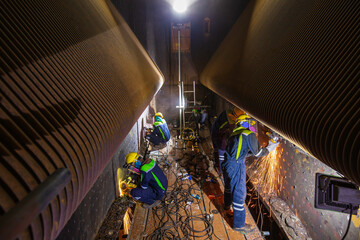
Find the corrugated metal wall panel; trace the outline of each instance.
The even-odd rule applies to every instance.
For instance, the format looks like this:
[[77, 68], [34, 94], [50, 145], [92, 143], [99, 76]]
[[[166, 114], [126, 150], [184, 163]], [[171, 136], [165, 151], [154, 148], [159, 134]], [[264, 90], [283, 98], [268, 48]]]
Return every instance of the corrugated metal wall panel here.
[[308, 151], [314, 156], [360, 185], [360, 75], [360, 2], [355, 0], [351, 1], [333, 1], [251, 1], [244, 12], [214, 55], [201, 75], [201, 82], [206, 86], [231, 102], [245, 110], [258, 119]]
[[32, 224], [27, 233], [23, 234], [24, 238], [43, 239], [52, 239], [56, 237], [108, 162], [116, 149], [163, 83], [163, 76], [124, 21], [116, 12], [108, 1], [66, 1], [15, 1], [0, 1], [1, 50], [1, 99], [0, 190], [0, 214], [7, 212], [58, 168], [67, 167], [72, 173], [72, 181], [66, 188]]

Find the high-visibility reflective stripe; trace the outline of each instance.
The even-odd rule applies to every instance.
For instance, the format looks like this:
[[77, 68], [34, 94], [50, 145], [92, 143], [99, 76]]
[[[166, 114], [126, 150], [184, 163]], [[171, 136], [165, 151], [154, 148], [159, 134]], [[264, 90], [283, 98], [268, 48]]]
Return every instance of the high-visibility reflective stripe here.
[[226, 122], [222, 124], [219, 129], [221, 129], [229, 122]]
[[254, 156], [256, 157], [260, 155], [262, 153], [263, 149], [262, 149]]
[[241, 204], [233, 202], [233, 204], [237, 206], [242, 207], [245, 205], [243, 204]]
[[147, 189], [149, 187], [145, 187], [141, 185], [142, 190], [143, 189]]
[[164, 133], [162, 131], [160, 127], [159, 129], [162, 135], [163, 139], [165, 139]]
[[238, 145], [236, 157], [236, 160], [238, 160], [241, 150], [242, 144], [242, 134], [240, 134]]
[[233, 207], [234, 210], [242, 211], [246, 210], [243, 208], [239, 208]]
[[165, 189], [162, 185], [160, 181], [153, 172], [151, 172], [156, 181], [160, 187], [161, 188], [165, 191]]

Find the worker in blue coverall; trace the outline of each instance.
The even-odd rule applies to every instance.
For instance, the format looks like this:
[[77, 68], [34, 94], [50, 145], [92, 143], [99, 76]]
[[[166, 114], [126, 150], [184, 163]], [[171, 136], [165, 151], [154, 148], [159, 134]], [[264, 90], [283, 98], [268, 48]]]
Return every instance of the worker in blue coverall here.
[[130, 196], [134, 198], [135, 200], [143, 202], [143, 208], [151, 208], [160, 204], [162, 199], [166, 192], [168, 185], [168, 181], [165, 175], [161, 169], [154, 160], [149, 158], [145, 159], [142, 156], [135, 152], [130, 152], [132, 153], [127, 154], [125, 159], [128, 167], [131, 166], [139, 170], [141, 178], [141, 183], [140, 187], [135, 188], [130, 191]]
[[154, 118], [155, 122], [154, 121], [152, 132], [148, 135], [145, 138], [149, 140], [153, 145], [165, 144], [169, 141], [170, 137], [170, 132], [168, 128], [167, 124], [162, 114], [162, 113], [159, 112], [155, 114]]
[[251, 232], [253, 229], [247, 224], [245, 224], [245, 207], [244, 207], [246, 195], [246, 174], [245, 159], [249, 152], [249, 151], [256, 157], [264, 156], [276, 148], [278, 142], [274, 143], [269, 140], [269, 145], [265, 148], [261, 148], [254, 132], [250, 131], [247, 127], [249, 127], [249, 119], [250, 117], [244, 114], [240, 116], [237, 121], [236, 126], [233, 131], [227, 142], [225, 157], [225, 160], [222, 166], [225, 184], [224, 200], [225, 204], [224, 209], [229, 210], [232, 203], [233, 206], [233, 229], [242, 233]]
[[211, 136], [213, 144], [214, 150], [214, 154], [218, 155], [214, 157], [218, 159], [218, 163], [221, 171], [221, 166], [224, 160], [224, 156], [226, 148], [227, 142], [227, 140], [231, 134], [235, 126], [236, 121], [237, 117], [244, 113], [243, 111], [238, 108], [234, 107], [231, 109], [229, 109], [222, 112], [216, 119], [211, 128]]

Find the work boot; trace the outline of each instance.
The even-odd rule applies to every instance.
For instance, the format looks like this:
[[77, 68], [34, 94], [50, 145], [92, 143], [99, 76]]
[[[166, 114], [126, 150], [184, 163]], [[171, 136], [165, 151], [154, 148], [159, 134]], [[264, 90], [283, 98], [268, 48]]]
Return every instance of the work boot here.
[[149, 204], [144, 203], [142, 207], [146, 209], [152, 208], [158, 206], [161, 202], [161, 200], [156, 200], [153, 204], [149, 205]]
[[224, 205], [223, 209], [224, 207], [224, 211], [225, 209], [226, 211], [230, 209], [231, 205]]
[[150, 151], [155, 151], [160, 150], [168, 146], [167, 145], [166, 143], [161, 143], [157, 145], [152, 145], [152, 147]]
[[233, 228], [233, 230], [240, 232], [243, 234], [250, 233], [248, 232], [253, 232], [254, 230], [254, 228], [249, 224], [245, 224], [245, 226], [238, 228]]
[[232, 218], [233, 216], [233, 210], [231, 209], [231, 205], [226, 205], [223, 207], [224, 211], [224, 216], [226, 216], [228, 218]]

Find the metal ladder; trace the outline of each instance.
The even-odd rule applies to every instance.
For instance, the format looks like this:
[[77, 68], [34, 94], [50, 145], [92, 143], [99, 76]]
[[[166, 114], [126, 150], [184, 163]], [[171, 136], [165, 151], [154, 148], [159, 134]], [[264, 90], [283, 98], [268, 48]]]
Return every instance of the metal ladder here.
[[[193, 101], [189, 101], [188, 99], [184, 110], [185, 118], [185, 126], [183, 127], [186, 127], [186, 124], [189, 124], [189, 117], [186, 117], [193, 114], [192, 110], [196, 105], [196, 86], [195, 81], [193, 81], [192, 90], [190, 90], [184, 91], [184, 95], [187, 94], [193, 94]], [[190, 108], [189, 105], [192, 104], [192, 105]], [[190, 111], [188, 110], [191, 109]]]

